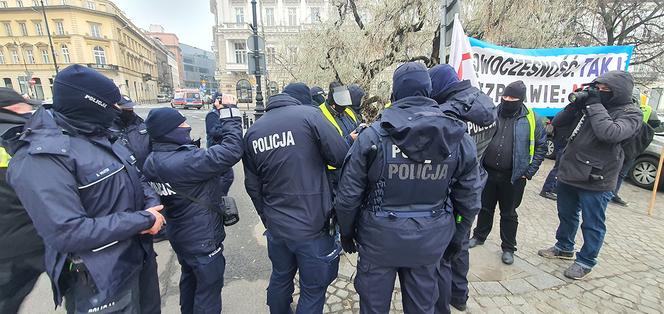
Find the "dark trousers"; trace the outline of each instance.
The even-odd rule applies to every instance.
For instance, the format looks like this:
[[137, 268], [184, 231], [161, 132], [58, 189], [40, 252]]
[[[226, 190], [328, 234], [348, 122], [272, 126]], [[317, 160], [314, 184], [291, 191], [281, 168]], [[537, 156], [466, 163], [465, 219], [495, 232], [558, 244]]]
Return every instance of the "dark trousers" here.
[[10, 259], [0, 260], [0, 313], [8, 313], [10, 314], [17, 313], [23, 301], [32, 290], [39, 277], [45, 270], [44, 263], [44, 250], [12, 258]]
[[462, 245], [462, 249], [459, 254], [453, 257], [449, 260], [441, 259], [440, 267], [438, 270], [439, 280], [438, 278], [439, 296], [435, 306], [435, 314], [442, 314], [450, 313], [450, 304], [466, 304], [468, 297], [468, 284], [467, 275], [469, 271], [469, 258], [468, 245], [470, 233], [470, 228], [469, 228]]
[[141, 314], [140, 297], [139, 276], [134, 276], [127, 278], [128, 282], [119, 292], [102, 300], [99, 299], [99, 295], [96, 287], [90, 275], [87, 271], [82, 271], [78, 272], [65, 270], [61, 277], [65, 291], [64, 295], [65, 303], [65, 308], [68, 314], [85, 314], [89, 313], [102, 314], [116, 313], [127, 314]]
[[605, 214], [608, 203], [613, 194], [610, 192], [599, 192], [586, 190], [578, 188], [562, 183], [558, 184], [558, 197], [557, 201], [558, 215], [560, 223], [557, 230], [556, 235], [557, 242], [555, 246], [560, 250], [566, 252], [573, 252], [575, 243], [576, 234], [579, 227], [580, 219], [579, 213], [582, 219], [581, 228], [584, 242], [582, 248], [576, 255], [576, 262], [581, 265], [587, 268], [591, 268], [595, 266], [597, 262], [597, 257], [602, 246], [606, 231], [605, 218]]
[[396, 276], [399, 276], [402, 294], [402, 300], [404, 313], [410, 313], [433, 314], [435, 310], [435, 305], [438, 298], [438, 264], [410, 267], [394, 267], [374, 265], [364, 260], [359, 256], [358, 261], [357, 272], [354, 283], [357, 292], [360, 298], [360, 314], [378, 314], [389, 313]]
[[493, 226], [493, 219], [497, 203], [500, 208], [500, 234], [502, 243], [501, 246], [502, 250], [512, 252], [516, 251], [516, 237], [518, 225], [518, 215], [516, 210], [521, 203], [526, 183], [526, 179], [519, 179], [511, 184], [511, 172], [500, 172], [487, 169], [488, 175], [488, 179], [482, 194], [482, 208], [478, 216], [478, 222], [474, 232], [474, 237], [482, 241], [486, 240]]
[[632, 159], [633, 160], [625, 160], [622, 167], [617, 180], [617, 184], [615, 189], [613, 193], [614, 196], [618, 196], [619, 191], [624, 180], [629, 174], [629, 172], [636, 161]]
[[157, 267], [156, 254], [151, 257], [148, 257], [144, 262], [143, 268], [140, 274], [139, 279], [141, 313], [152, 313], [156, 314], [161, 313], [161, 303], [159, 285], [158, 271]]
[[546, 178], [542, 188], [541, 192], [547, 192], [554, 193], [556, 192], [557, 178], [557, 172], [559, 164], [565, 144], [561, 144], [554, 141], [556, 159], [553, 167], [550, 171]]
[[217, 314], [222, 312], [222, 299], [221, 294], [224, 282], [225, 262], [221, 246], [219, 249], [206, 255], [195, 256], [183, 254], [177, 254], [178, 260], [181, 266], [181, 275], [179, 284], [180, 292], [180, 305], [181, 313], [186, 314]]
[[296, 241], [272, 237], [270, 233], [266, 232], [268, 247], [268, 254], [272, 264], [272, 272], [267, 291], [267, 304], [272, 314], [279, 314], [292, 313], [291, 309], [292, 297], [294, 290], [294, 284], [293, 280], [297, 271], [299, 270], [300, 297], [298, 303], [296, 313], [311, 314], [322, 313], [325, 301], [325, 297], [327, 288], [337, 276], [339, 261], [338, 255], [331, 256], [330, 253], [335, 250], [334, 238], [327, 233], [323, 233], [318, 237], [310, 240]]

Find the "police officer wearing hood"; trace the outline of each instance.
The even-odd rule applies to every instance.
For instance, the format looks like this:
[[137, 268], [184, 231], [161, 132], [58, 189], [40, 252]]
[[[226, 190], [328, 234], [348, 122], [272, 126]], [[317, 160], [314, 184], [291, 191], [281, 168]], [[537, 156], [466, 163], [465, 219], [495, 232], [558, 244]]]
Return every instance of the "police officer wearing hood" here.
[[[469, 133], [476, 143], [478, 160], [481, 159], [495, 129], [497, 110], [491, 99], [477, 88], [472, 86], [468, 80], [460, 81], [456, 72], [450, 65], [444, 64], [435, 66], [428, 71], [432, 82], [432, 98], [439, 104], [444, 112], [469, 124]], [[441, 262], [439, 288], [440, 296], [436, 306], [436, 313], [450, 313], [449, 304], [460, 310], [465, 310], [468, 297], [468, 287], [467, 274], [469, 270], [469, 263], [468, 242], [470, 235], [470, 230], [475, 217], [457, 220], [456, 230], [453, 238]], [[482, 176], [482, 188], [486, 179], [486, 172], [480, 164], [480, 172]]]
[[313, 86], [310, 90], [310, 94], [313, 101], [313, 106], [317, 107], [326, 102], [326, 96], [324, 91], [321, 87], [317, 86]]
[[174, 108], [160, 108], [151, 110], [146, 120], [147, 129], [153, 141], [153, 152], [148, 156], [144, 168], [144, 173], [162, 199], [168, 224], [167, 229], [168, 238], [176, 253], [181, 267], [180, 290], [180, 308], [182, 313], [220, 313], [222, 309], [221, 293], [225, 266], [222, 241], [225, 237], [223, 218], [220, 207], [223, 187], [219, 185], [219, 176], [239, 161], [242, 155], [242, 142], [241, 112], [233, 104], [219, 110], [222, 128], [222, 139], [220, 143], [205, 149], [193, 145], [190, 135], [191, 127], [185, 122], [186, 118]]
[[143, 119], [134, 112], [134, 107], [137, 105], [127, 96], [122, 96], [122, 98], [118, 104], [121, 110], [120, 116], [115, 120], [111, 130], [115, 132], [118, 137], [126, 144], [137, 160], [137, 165], [141, 170], [147, 156], [150, 152], [150, 139], [145, 126]]
[[[6, 176], [11, 157], [2, 145], [0, 149], [0, 201], [3, 205], [0, 209], [0, 279], [0, 313], [17, 313], [24, 299], [32, 290], [39, 277], [44, 271], [44, 245], [42, 240], [37, 234], [30, 218], [18, 198], [13, 188], [7, 183]], [[2, 87], [0, 91], [0, 133], [5, 137], [10, 138], [23, 131], [23, 126], [28, 120], [32, 114], [32, 105], [37, 106], [37, 102], [25, 99], [13, 89]]]
[[[108, 129], [121, 112], [117, 104], [121, 99], [120, 91], [112, 81], [88, 67], [73, 65], [63, 70], [55, 77], [53, 90], [54, 94], [52, 109], [40, 108], [26, 125], [23, 134], [11, 140], [13, 156], [8, 173], [9, 182], [15, 190], [33, 221], [36, 229], [45, 242], [45, 265], [52, 283], [55, 305], [60, 305], [64, 294], [68, 313], [116, 312], [135, 313], [147, 303], [159, 305], [159, 294], [150, 299], [138, 290], [142, 272], [156, 272], [150, 261], [154, 259], [151, 237], [142, 234], [156, 234], [164, 222], [158, 197], [150, 187], [142, 182], [135, 158], [124, 145], [117, 141], [111, 143], [112, 135]], [[154, 286], [158, 285], [154, 276]]]
[[452, 208], [462, 217], [473, 219], [480, 207], [481, 182], [475, 145], [467, 130], [466, 123], [444, 113], [431, 97], [431, 81], [426, 68], [421, 63], [407, 63], [396, 69], [393, 78], [393, 103], [390, 110], [385, 110], [381, 118], [361, 133], [349, 153], [344, 164], [335, 206], [340, 226], [344, 250], [350, 253], [359, 252], [355, 287], [360, 297], [360, 313], [388, 313], [396, 276], [398, 275], [402, 287], [404, 313], [433, 313], [438, 294], [438, 280], [437, 269], [455, 230]]
[[[206, 129], [206, 144], [208, 149], [215, 145], [219, 145], [223, 139], [224, 131], [223, 121], [220, 117], [220, 112], [224, 107], [224, 105], [237, 105], [237, 99], [232, 95], [224, 95], [220, 92], [218, 92], [213, 95], [213, 107], [207, 115], [205, 119]], [[234, 180], [234, 173], [232, 168], [224, 172], [220, 177], [221, 190], [223, 195], [227, 195]], [[224, 96], [226, 96], [226, 104], [224, 104]]]
[[313, 106], [313, 100], [311, 96], [311, 92], [308, 86], [304, 83], [297, 82], [295, 83], [290, 83], [283, 89], [283, 93], [288, 95], [298, 100], [302, 105], [309, 106]]
[[574, 250], [576, 234], [582, 217], [581, 229], [584, 241], [583, 245], [577, 253], [575, 262], [564, 271], [564, 276], [573, 279], [583, 279], [588, 275], [596, 264], [606, 231], [605, 214], [607, 205], [613, 194], [624, 159], [624, 152], [621, 143], [630, 138], [640, 129], [642, 122], [642, 113], [632, 100], [634, 82], [631, 74], [623, 71], [610, 71], [596, 78], [585, 90], [586, 96], [584, 100], [573, 102], [555, 116], [553, 122], [554, 126], [563, 126], [575, 123], [575, 117], [580, 114], [582, 118], [575, 126], [561, 159], [558, 170], [557, 201], [558, 217], [560, 221], [556, 234], [556, 244], [552, 247], [538, 251], [539, 255], [547, 258], [574, 259]]
[[336, 247], [328, 225], [332, 209], [332, 193], [326, 175], [326, 165], [341, 167], [348, 148], [347, 144], [316, 108], [305, 106], [298, 100], [286, 94], [278, 94], [270, 97], [265, 114], [250, 127], [244, 139], [245, 150], [243, 158], [245, 173], [245, 187], [266, 229], [268, 252], [272, 265], [272, 272], [267, 290], [267, 303], [272, 314], [290, 313], [294, 287], [293, 280], [299, 271], [300, 295], [296, 313], [322, 313], [327, 286], [337, 277], [340, 247]]

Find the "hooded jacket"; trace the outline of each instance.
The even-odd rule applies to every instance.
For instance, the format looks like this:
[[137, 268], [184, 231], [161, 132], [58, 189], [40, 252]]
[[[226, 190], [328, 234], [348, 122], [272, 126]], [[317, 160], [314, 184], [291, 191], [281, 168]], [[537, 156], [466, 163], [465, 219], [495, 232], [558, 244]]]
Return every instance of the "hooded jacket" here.
[[[479, 170], [475, 146], [467, 133], [465, 123], [443, 113], [435, 101], [425, 96], [412, 96], [398, 100], [369, 128], [362, 132], [351, 149], [345, 161], [335, 205], [342, 235], [356, 238], [361, 257], [374, 264], [397, 267], [410, 267], [438, 263], [455, 230], [452, 208], [465, 217], [474, 217], [480, 209], [480, 196], [483, 183]], [[425, 213], [429, 216], [398, 218], [403, 214], [408, 215], [414, 213]]]
[[306, 84], [302, 83], [291, 83], [284, 88], [283, 93], [287, 94], [292, 97], [296, 99], [303, 105], [310, 106], [314, 106], [313, 101], [311, 96], [311, 92], [309, 88]]
[[126, 147], [118, 141], [111, 143], [107, 135], [82, 135], [79, 128], [69, 125], [64, 116], [41, 107], [26, 124], [23, 134], [6, 140], [13, 155], [7, 177], [34, 223], [36, 230], [45, 242], [45, 266], [53, 286], [55, 303], [60, 305], [63, 293], [58, 283], [68, 260], [76, 256], [83, 261], [98, 292], [95, 297], [105, 299], [119, 292], [132, 276], [137, 276], [145, 260], [154, 254], [151, 236], [138, 235], [153, 226], [155, 217], [144, 209], [159, 205], [159, 198], [142, 178], [135, 164], [136, 160]]
[[300, 106], [297, 100], [285, 94], [279, 94], [270, 97], [265, 114], [250, 127], [244, 138], [245, 151], [243, 158], [245, 173], [245, 187], [261, 219], [269, 232], [275, 237], [290, 240], [312, 239], [320, 235], [327, 226], [327, 222], [332, 210], [332, 196], [326, 173], [326, 164], [340, 168], [349, 147], [336, 130], [323, 116], [318, 108]]
[[[223, 139], [224, 131], [225, 130], [223, 121], [220, 120], [219, 109], [213, 107], [211, 111], [207, 114], [205, 119], [206, 127], [206, 145], [208, 149], [215, 145], [219, 145]], [[234, 170], [231, 168], [219, 175], [219, 180], [221, 187], [222, 194], [228, 195], [231, 186], [234, 181]]]
[[140, 116], [134, 114], [135, 116], [133, 120], [128, 124], [123, 123], [119, 118], [114, 121], [114, 125], [111, 129], [118, 137], [129, 149], [133, 153], [137, 160], [136, 164], [140, 170], [142, 169], [144, 162], [151, 150], [150, 138], [149, 138], [144, 121]]
[[[0, 210], [0, 261], [17, 257], [30, 253], [44, 252], [44, 245], [42, 239], [38, 236], [31, 219], [19, 200], [14, 190], [7, 182], [6, 177], [9, 158], [9, 153], [5, 150], [4, 145], [0, 147], [0, 156], [3, 160], [0, 166], [0, 200], [3, 204]], [[12, 137], [14, 133], [22, 133], [23, 125], [27, 122], [27, 118], [4, 109], [0, 109], [0, 134], [8, 133], [6, 137]]]
[[600, 76], [593, 82], [607, 84], [613, 92], [613, 96], [610, 100], [610, 104], [586, 104], [581, 108], [569, 105], [555, 116], [553, 122], [554, 127], [562, 127], [575, 124], [580, 109], [583, 116], [575, 128], [579, 125], [578, 131], [573, 132], [559, 163], [558, 177], [561, 182], [582, 189], [601, 192], [614, 191], [617, 181], [618, 175], [622, 167], [624, 159], [624, 153], [621, 143], [630, 138], [638, 131], [642, 123], [642, 114], [640, 110], [632, 101], [631, 97], [634, 83], [630, 74], [622, 71], [611, 71]]
[[[144, 166], [143, 173], [155, 190], [161, 197], [164, 207], [164, 214], [168, 222], [166, 229], [171, 245], [178, 254], [195, 255], [207, 254], [219, 248], [225, 237], [223, 218], [216, 209], [209, 206], [220, 206], [223, 186], [219, 184], [219, 173], [225, 173], [240, 160], [243, 152], [241, 118], [237, 116], [222, 119], [222, 138], [221, 142], [206, 149], [190, 145], [181, 145], [156, 141], [153, 145], [153, 151], [148, 157]], [[180, 193], [185, 193], [190, 197], [200, 200], [200, 202], [194, 202]]]

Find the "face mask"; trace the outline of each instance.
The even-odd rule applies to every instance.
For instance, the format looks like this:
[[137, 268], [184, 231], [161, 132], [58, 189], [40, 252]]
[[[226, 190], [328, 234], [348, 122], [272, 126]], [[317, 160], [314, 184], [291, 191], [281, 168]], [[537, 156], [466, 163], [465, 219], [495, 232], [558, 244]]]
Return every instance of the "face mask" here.
[[600, 95], [601, 103], [606, 106], [611, 106], [611, 100], [613, 97], [613, 92], [611, 91], [600, 91], [599, 93]]
[[133, 122], [135, 118], [135, 115], [133, 111], [131, 110], [122, 110], [120, 117], [121, 121], [125, 124], [129, 124]]
[[159, 142], [163, 142], [172, 143], [180, 145], [184, 145], [191, 144], [192, 142], [190, 137], [191, 127], [179, 127], [163, 136], [158, 139]]
[[504, 114], [512, 115], [516, 113], [521, 107], [523, 103], [523, 101], [519, 100], [515, 101], [511, 101], [501, 100], [502, 110]]

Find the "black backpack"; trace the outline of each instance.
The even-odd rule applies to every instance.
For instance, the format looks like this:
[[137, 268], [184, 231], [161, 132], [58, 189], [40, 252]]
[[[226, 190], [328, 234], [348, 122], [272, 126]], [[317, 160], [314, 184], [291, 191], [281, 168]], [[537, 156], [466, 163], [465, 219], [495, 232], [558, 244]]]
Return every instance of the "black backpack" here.
[[653, 140], [655, 134], [655, 130], [651, 126], [646, 123], [642, 123], [640, 129], [630, 138], [622, 142], [622, 145], [625, 156], [625, 160], [633, 160], [643, 153]]

